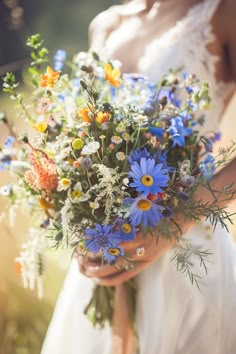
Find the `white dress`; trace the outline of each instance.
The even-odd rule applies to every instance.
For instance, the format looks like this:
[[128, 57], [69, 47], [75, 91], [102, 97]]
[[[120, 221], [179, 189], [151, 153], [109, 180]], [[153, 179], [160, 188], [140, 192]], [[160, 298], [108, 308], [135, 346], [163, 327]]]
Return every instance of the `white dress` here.
[[[202, 268], [196, 263], [195, 273], [202, 275], [205, 285], [200, 293], [196, 287], [191, 284], [189, 279], [177, 271], [175, 263], [170, 261], [174, 251], [170, 251], [138, 275], [137, 279], [138, 287], [136, 324], [139, 338], [140, 354], [236, 354], [236, 252], [231, 239], [227, 232], [219, 227], [213, 232], [207, 223], [200, 223], [189, 231], [183, 238], [212, 252], [211, 261], [208, 265], [208, 275], [204, 275]], [[217, 130], [225, 99], [232, 89], [232, 84], [225, 84], [215, 80], [215, 64], [218, 58], [209, 53], [205, 46], [214, 40], [211, 24], [211, 19], [221, 0], [205, 0], [191, 8], [186, 16], [162, 36], [151, 42], [139, 62], [139, 72], [144, 73], [151, 76], [152, 80], [157, 80], [172, 67], [179, 67], [184, 66], [187, 72], [194, 73], [201, 79], [210, 83], [214, 106], [207, 116], [205, 131]], [[79, 273], [77, 263], [73, 261], [55, 310], [43, 347], [41, 354], [111, 354], [111, 333], [108, 327], [101, 331], [93, 327], [83, 314], [83, 310], [90, 297], [93, 286], [93, 282]], [[109, 53], [115, 40], [115, 32], [114, 37], [107, 41], [105, 50]]]

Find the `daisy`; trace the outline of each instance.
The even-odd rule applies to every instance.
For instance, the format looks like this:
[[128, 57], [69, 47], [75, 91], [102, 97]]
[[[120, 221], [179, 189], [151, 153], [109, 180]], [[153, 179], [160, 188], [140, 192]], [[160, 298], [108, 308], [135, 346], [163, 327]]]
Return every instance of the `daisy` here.
[[133, 178], [133, 182], [130, 183], [130, 187], [134, 187], [137, 191], [142, 193], [146, 195], [150, 193], [153, 194], [157, 194], [158, 192], [162, 192], [162, 187], [166, 187], [168, 184], [169, 178], [167, 169], [164, 169], [162, 164], [156, 164], [155, 159], [142, 157], [140, 163], [134, 162], [131, 166], [131, 172], [129, 173], [129, 177]]
[[138, 197], [132, 205], [129, 211], [131, 223], [131, 225], [136, 226], [143, 224], [144, 227], [149, 226], [155, 226], [163, 217], [162, 213], [163, 207], [159, 205], [154, 203], [148, 199], [144, 197]]

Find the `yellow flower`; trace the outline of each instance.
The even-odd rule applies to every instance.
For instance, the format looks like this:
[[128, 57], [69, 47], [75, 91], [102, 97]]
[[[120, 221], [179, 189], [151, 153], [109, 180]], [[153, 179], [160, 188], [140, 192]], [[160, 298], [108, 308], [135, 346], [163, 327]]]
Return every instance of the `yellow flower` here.
[[106, 122], [111, 119], [111, 114], [107, 112], [101, 112], [101, 111], [97, 113], [96, 118], [97, 123], [101, 124]]
[[41, 75], [42, 81], [40, 85], [42, 87], [48, 87], [53, 88], [55, 84], [58, 80], [60, 75], [60, 72], [58, 71], [54, 71], [49, 65], [46, 70], [46, 74], [43, 74]]
[[41, 122], [37, 123], [34, 127], [35, 129], [41, 133], [44, 133], [46, 130], [48, 126], [48, 123], [46, 122]]
[[81, 197], [82, 196], [82, 192], [81, 191], [77, 189], [78, 190], [75, 190], [71, 193], [72, 199], [76, 199]]
[[120, 80], [121, 74], [120, 70], [112, 67], [113, 66], [109, 63], [106, 63], [104, 66], [105, 75], [105, 79], [110, 82], [111, 85], [117, 88], [120, 86], [121, 82]]
[[84, 144], [84, 142], [79, 138], [77, 138], [73, 140], [72, 143], [72, 147], [74, 150], [78, 150], [82, 148]]

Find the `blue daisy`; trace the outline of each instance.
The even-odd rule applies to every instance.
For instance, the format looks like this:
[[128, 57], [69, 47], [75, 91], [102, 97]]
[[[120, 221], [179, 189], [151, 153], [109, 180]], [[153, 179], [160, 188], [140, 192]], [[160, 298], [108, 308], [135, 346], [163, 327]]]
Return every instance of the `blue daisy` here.
[[123, 219], [119, 218], [117, 221], [118, 230], [116, 232], [116, 241], [120, 236], [120, 242], [125, 242], [134, 240], [134, 239], [136, 236], [136, 230], [130, 223]]
[[110, 247], [116, 247], [120, 241], [120, 239], [119, 235], [116, 235], [112, 230], [114, 226], [115, 225], [104, 225], [96, 224], [96, 229], [87, 228], [85, 231], [86, 240], [85, 242], [86, 248], [90, 251], [94, 253], [96, 253], [103, 249]]
[[175, 147], [177, 145], [181, 147], [184, 147], [185, 145], [185, 137], [190, 136], [192, 133], [192, 129], [185, 127], [183, 118], [181, 117], [175, 117], [170, 120], [171, 122], [169, 129], [170, 136], [173, 141], [173, 147]]
[[166, 187], [168, 184], [169, 178], [168, 174], [168, 170], [164, 168], [162, 164], [156, 164], [155, 159], [151, 158], [141, 158], [140, 163], [134, 162], [131, 166], [131, 172], [129, 173], [129, 177], [133, 178], [133, 182], [129, 183], [130, 187], [134, 187], [137, 191], [145, 195], [150, 194], [148, 193], [156, 194], [163, 191], [162, 187]]
[[116, 260], [116, 258], [120, 256], [124, 256], [124, 249], [122, 247], [118, 246], [116, 247], [108, 247], [104, 249], [103, 250], [103, 256], [106, 261], [111, 264], [115, 264]]
[[131, 225], [135, 226], [135, 227], [141, 224], [145, 227], [150, 226], [155, 226], [163, 217], [162, 212], [165, 208], [159, 205], [154, 203], [148, 199], [144, 197], [138, 197], [131, 206], [130, 210], [129, 211], [131, 223]]

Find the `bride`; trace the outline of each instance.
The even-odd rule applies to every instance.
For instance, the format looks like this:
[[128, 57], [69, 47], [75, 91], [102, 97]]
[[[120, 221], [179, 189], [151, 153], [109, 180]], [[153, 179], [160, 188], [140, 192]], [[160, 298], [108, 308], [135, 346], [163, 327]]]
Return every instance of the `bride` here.
[[[233, 322], [236, 317], [236, 252], [229, 236], [220, 226], [214, 231], [208, 223], [202, 222], [197, 224], [184, 224], [185, 232], [183, 238], [212, 252], [211, 261], [208, 266], [208, 275], [204, 275], [199, 265], [195, 265], [197, 274], [202, 274], [205, 285], [201, 294], [182, 274], [177, 271], [174, 263], [169, 261], [173, 255], [170, 242], [163, 240], [156, 246], [146, 239], [138, 238], [137, 243], [146, 249], [144, 260], [132, 271], [117, 272], [113, 267], [106, 265], [101, 268], [98, 263], [84, 259], [73, 260], [44, 343], [41, 354], [120, 354], [136, 354], [134, 343], [126, 318], [126, 303], [122, 283], [135, 275], [138, 288], [137, 299], [136, 328], [138, 333], [140, 354], [235, 354], [236, 330]], [[207, 114], [204, 131], [218, 130], [221, 116], [234, 92], [236, 75], [236, 57], [235, 22], [236, 4], [234, 0], [134, 0], [122, 5], [113, 7], [99, 15], [90, 25], [91, 47], [96, 51], [108, 57], [119, 59], [122, 63], [122, 71], [144, 73], [156, 82], [171, 68], [184, 67], [185, 71], [196, 74], [199, 79], [209, 82], [214, 106]], [[94, 328], [83, 314], [83, 310], [89, 299], [94, 285], [94, 280], [103, 285], [116, 286], [116, 305], [113, 331], [108, 327], [101, 330]], [[236, 179], [236, 158], [212, 179], [212, 184], [219, 189]], [[210, 201], [211, 196], [205, 193], [198, 196], [204, 201]]]

